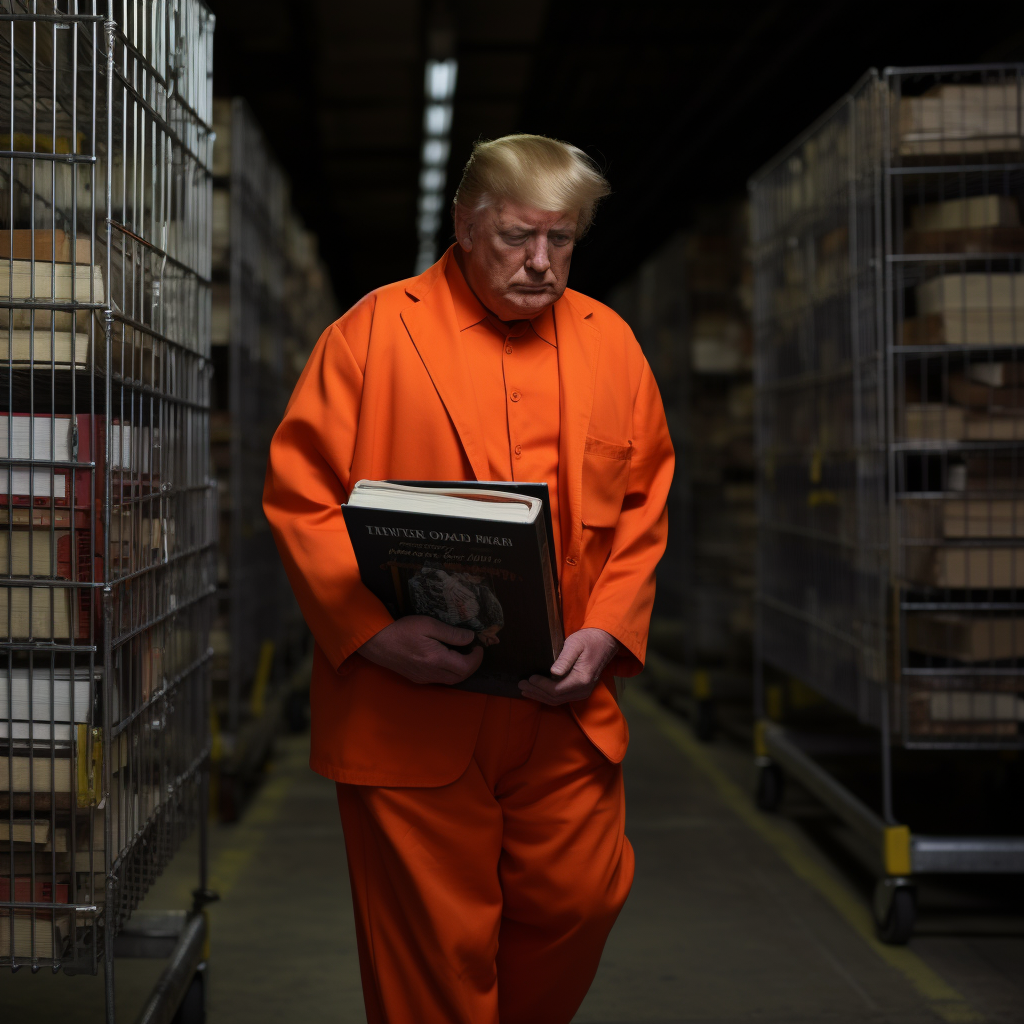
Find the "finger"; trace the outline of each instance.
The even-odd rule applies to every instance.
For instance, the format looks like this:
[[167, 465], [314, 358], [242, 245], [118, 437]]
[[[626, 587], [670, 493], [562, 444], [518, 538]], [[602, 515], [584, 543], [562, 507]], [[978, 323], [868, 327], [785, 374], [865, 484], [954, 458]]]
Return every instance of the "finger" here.
[[584, 646], [578, 640], [574, 641], [573, 637], [569, 637], [566, 641], [560, 654], [551, 667], [550, 671], [553, 675], [564, 676], [576, 662], [584, 651]]
[[555, 680], [535, 674], [525, 681], [525, 685], [560, 701], [582, 699], [587, 696], [592, 688], [589, 676], [574, 669], [570, 674], [559, 680]]
[[472, 642], [476, 634], [470, 629], [452, 626], [439, 620], [427, 617], [427, 622], [424, 629], [424, 635], [448, 644], [459, 646], [464, 646]]
[[458, 678], [454, 681], [462, 681], [478, 669], [482, 661], [484, 652], [482, 648], [477, 647], [466, 653], [451, 650], [443, 647], [439, 647], [435, 656], [431, 658], [431, 663], [434, 668], [440, 671], [450, 673]]
[[525, 697], [550, 706], [556, 706], [563, 702], [558, 698], [552, 697], [551, 695], [524, 682], [520, 684], [520, 692]]

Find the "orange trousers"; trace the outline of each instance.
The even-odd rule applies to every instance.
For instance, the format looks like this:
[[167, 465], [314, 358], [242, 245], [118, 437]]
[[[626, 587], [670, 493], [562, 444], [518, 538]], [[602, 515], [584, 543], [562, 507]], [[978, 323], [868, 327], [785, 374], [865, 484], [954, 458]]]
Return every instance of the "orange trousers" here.
[[621, 766], [610, 762], [591, 744], [566, 707], [552, 708], [529, 701], [489, 696], [473, 759], [458, 781], [438, 788], [386, 788], [337, 785], [353, 895], [362, 984], [368, 1024], [567, 1024], [578, 1009], [595, 975], [606, 938], [628, 894], [633, 875], [633, 851], [624, 833], [624, 797]]

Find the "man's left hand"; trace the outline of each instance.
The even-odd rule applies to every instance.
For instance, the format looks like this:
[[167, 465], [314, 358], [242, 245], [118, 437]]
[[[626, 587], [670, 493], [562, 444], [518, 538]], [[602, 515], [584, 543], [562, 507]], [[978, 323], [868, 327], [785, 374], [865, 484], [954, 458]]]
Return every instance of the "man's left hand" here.
[[567, 702], [582, 700], [589, 697], [607, 664], [619, 650], [620, 645], [612, 635], [599, 628], [583, 628], [566, 638], [562, 651], [550, 669], [552, 678], [536, 674], [518, 684], [524, 696], [549, 705], [559, 705]]

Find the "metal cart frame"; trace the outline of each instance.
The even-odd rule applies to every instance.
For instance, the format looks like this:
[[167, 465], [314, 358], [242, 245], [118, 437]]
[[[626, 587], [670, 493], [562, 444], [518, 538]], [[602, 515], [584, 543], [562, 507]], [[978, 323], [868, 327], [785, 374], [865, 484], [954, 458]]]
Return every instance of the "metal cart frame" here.
[[[200, 0], [5, 0], [0, 5], [0, 121], [8, 125], [0, 146], [2, 269], [0, 387], [6, 433], [0, 452], [4, 570], [0, 726], [4, 842], [0, 843], [0, 964], [13, 970], [105, 974], [106, 1020], [114, 1022], [114, 956], [176, 952], [142, 1019], [170, 1019], [204, 957], [209, 769], [209, 633], [215, 590], [216, 498], [209, 470], [212, 15]], [[194, 906], [175, 925], [129, 918], [181, 843], [200, 827], [200, 873]]]
[[[970, 232], [970, 203], [1024, 204], [1024, 64], [874, 70], [750, 180], [754, 252], [759, 531], [755, 685], [758, 803], [767, 810], [779, 805], [783, 771], [802, 782], [860, 838], [865, 861], [879, 878], [873, 909], [883, 939], [906, 942], [915, 923], [914, 877], [928, 873], [1024, 872], [1024, 836], [918, 836], [894, 818], [892, 749], [989, 750], [1024, 747], [1024, 735], [1002, 710], [998, 693], [1024, 694], [1024, 662], [1016, 648], [1014, 615], [1024, 608], [1015, 568], [1024, 533], [990, 518], [1024, 493], [1018, 470], [992, 467], [1021, 453], [1024, 432], [991, 403], [982, 413], [959, 406], [978, 364], [1016, 366], [1015, 348], [1024, 340], [1024, 321], [1013, 298], [1024, 252], [1017, 235]], [[877, 732], [882, 781], [878, 811], [868, 806], [821, 766], [802, 738], [767, 717], [765, 665], [797, 678]], [[988, 523], [952, 524], [987, 502]], [[978, 281], [988, 282], [988, 301], [976, 299]], [[972, 465], [988, 467], [986, 479], [972, 479]], [[973, 649], [955, 637], [969, 628]], [[992, 281], [1010, 297], [993, 299]]]

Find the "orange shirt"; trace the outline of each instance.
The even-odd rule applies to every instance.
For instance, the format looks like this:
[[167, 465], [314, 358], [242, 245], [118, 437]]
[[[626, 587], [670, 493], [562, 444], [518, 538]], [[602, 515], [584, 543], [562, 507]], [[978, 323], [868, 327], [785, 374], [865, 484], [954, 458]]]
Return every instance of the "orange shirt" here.
[[471, 290], [454, 257], [447, 261], [446, 276], [453, 301], [458, 327], [467, 340], [464, 346], [475, 387], [490, 479], [547, 483], [555, 547], [554, 566], [562, 564], [558, 506], [558, 479], [560, 410], [557, 341], [553, 314], [549, 306], [534, 319], [504, 323], [488, 312]]

